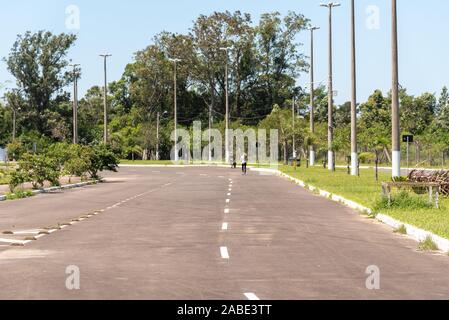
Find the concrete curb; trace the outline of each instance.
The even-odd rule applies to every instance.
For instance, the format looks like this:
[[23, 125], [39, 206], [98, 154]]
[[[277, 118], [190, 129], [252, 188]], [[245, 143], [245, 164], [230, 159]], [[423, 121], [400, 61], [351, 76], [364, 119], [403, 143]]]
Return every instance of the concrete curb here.
[[[405, 226], [408, 236], [417, 242], [421, 242], [430, 237], [440, 250], [445, 253], [449, 252], [449, 240], [434, 234], [430, 232], [402, 222], [395, 219], [387, 215], [381, 214], [377, 214], [375, 219], [387, 225], [396, 230], [402, 226]], [[364, 213], [370, 215], [373, 213], [371, 209], [357, 203], [353, 201], [318, 188], [307, 184], [305, 182], [290, 176], [278, 170], [259, 168], [255, 168], [251, 171], [261, 172], [267, 174], [267, 173], [280, 176], [294, 182], [298, 185], [313, 192], [318, 192], [320, 196], [327, 198], [331, 200], [342, 204], [350, 208]]]
[[[97, 184], [104, 181], [105, 180], [92, 180], [94, 181], [82, 182], [74, 184], [65, 185], [57, 187], [53, 187], [37, 190], [33, 190], [32, 193], [34, 195], [42, 194], [56, 191], [65, 190], [84, 187], [86, 186], [93, 185]], [[0, 195], [0, 202], [2, 201], [6, 201], [8, 196], [4, 195]]]

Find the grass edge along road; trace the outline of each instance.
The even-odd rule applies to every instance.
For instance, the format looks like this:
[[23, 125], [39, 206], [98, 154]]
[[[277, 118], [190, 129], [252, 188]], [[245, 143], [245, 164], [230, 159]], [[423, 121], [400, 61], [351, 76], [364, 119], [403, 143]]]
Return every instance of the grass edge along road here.
[[360, 177], [351, 176], [347, 174], [347, 170], [342, 168], [333, 173], [323, 168], [299, 168], [295, 171], [294, 167], [282, 166], [279, 169], [284, 173], [303, 181], [308, 185], [311, 185], [356, 202], [371, 209], [376, 213], [382, 213], [402, 222], [428, 231], [445, 238], [449, 240], [449, 198], [440, 198], [441, 209], [437, 209], [432, 206], [425, 206], [415, 205], [417, 201], [423, 201], [423, 196], [410, 195], [408, 206], [402, 207], [385, 208], [379, 209], [379, 204], [382, 200], [381, 189], [381, 185], [382, 181], [391, 181], [391, 175], [383, 172], [379, 172], [379, 182], [376, 182], [373, 169], [361, 169]]

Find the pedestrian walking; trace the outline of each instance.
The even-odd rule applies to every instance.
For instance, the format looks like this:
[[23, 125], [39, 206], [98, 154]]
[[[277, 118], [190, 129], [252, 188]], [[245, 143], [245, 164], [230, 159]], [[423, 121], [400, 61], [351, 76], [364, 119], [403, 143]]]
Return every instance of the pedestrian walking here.
[[245, 176], [247, 173], [247, 156], [245, 153], [241, 156], [242, 168], [242, 172]]

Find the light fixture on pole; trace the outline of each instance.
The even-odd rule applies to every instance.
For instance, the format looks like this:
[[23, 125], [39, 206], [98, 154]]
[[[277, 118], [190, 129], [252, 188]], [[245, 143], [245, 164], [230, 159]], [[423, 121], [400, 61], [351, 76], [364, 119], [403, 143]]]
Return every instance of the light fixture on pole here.
[[177, 65], [181, 60], [182, 59], [174, 58], [169, 58], [168, 60], [173, 63], [174, 67], [174, 136], [175, 140], [174, 147], [174, 161], [177, 162], [179, 161], [178, 139], [178, 132], [177, 127], [178, 127], [177, 106]]
[[[314, 31], [320, 29], [319, 27], [313, 26], [308, 29], [311, 31], [311, 46], [310, 79], [310, 130], [311, 134], [315, 134], [315, 110], [314, 99], [315, 101], [314, 94]], [[312, 167], [315, 165], [315, 146], [312, 144], [310, 147], [310, 151], [309, 160]]]
[[108, 115], [107, 96], [108, 89], [107, 80], [107, 58], [111, 57], [113, 55], [109, 54], [102, 54], [99, 56], [104, 58], [104, 93], [103, 97], [104, 101], [104, 144], [108, 144]]
[[226, 106], [225, 133], [225, 161], [226, 163], [230, 163], [230, 159], [231, 155], [230, 156], [229, 135], [229, 94], [228, 89], [229, 91], [228, 84], [228, 63], [229, 57], [228, 52], [230, 48], [228, 47], [223, 47], [219, 49], [223, 51], [226, 53], [225, 74], [225, 102]]
[[341, 3], [328, 2], [330, 3], [320, 4], [320, 6], [325, 7], [329, 9], [329, 73], [328, 96], [328, 166], [329, 170], [335, 170], [335, 166], [333, 146], [333, 129], [334, 131], [333, 116], [334, 109], [333, 102], [333, 94], [334, 96], [333, 87], [333, 78], [332, 43], [332, 8], [341, 6]]

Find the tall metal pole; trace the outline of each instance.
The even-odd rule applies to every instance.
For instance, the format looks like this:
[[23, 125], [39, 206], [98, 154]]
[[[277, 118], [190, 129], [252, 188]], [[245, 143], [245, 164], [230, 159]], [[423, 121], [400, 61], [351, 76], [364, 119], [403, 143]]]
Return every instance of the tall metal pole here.
[[296, 158], [297, 156], [296, 147], [296, 143], [295, 126], [296, 112], [295, 108], [296, 104], [295, 98], [293, 98], [292, 105], [292, 119], [293, 137], [293, 148], [292, 146], [293, 152], [293, 158]]
[[[314, 99], [315, 101], [314, 94], [314, 31], [320, 29], [319, 27], [312, 27], [310, 28], [311, 34], [311, 58], [310, 81], [310, 131], [313, 135], [315, 132], [315, 110]], [[309, 156], [310, 166], [314, 166], [315, 164], [315, 146], [312, 144], [310, 147], [310, 154]]]
[[351, 102], [351, 175], [358, 176], [359, 173], [358, 158], [357, 127], [357, 82], [356, 59], [356, 35], [355, 12], [355, 0], [351, 0], [351, 5], [351, 58], [352, 91]]
[[332, 3], [325, 4], [320, 5], [329, 9], [329, 73], [328, 96], [328, 167], [332, 172], [335, 168], [334, 154], [333, 147], [333, 86], [333, 66], [332, 55], [333, 51], [332, 44], [332, 8], [340, 6], [340, 3]]
[[174, 146], [175, 154], [175, 161], [179, 161], [179, 155], [177, 145], [178, 141], [177, 122], [178, 124], [177, 111], [177, 62], [178, 61], [174, 60], [174, 126], [175, 144], [175, 148]]
[[211, 132], [212, 128], [212, 104], [210, 104], [209, 109], [209, 124], [208, 139], [209, 143], [208, 152], [208, 159], [210, 163], [212, 160], [212, 145], [211, 147], [212, 140], [212, 136]]
[[160, 112], [157, 112], [157, 137], [156, 154], [156, 160], [160, 160], [159, 150], [160, 140], [159, 134], [160, 118]]
[[108, 90], [107, 79], [107, 58], [111, 56], [113, 56], [109, 54], [102, 54], [104, 55], [99, 55], [104, 58], [104, 93], [103, 97], [104, 101], [104, 144], [108, 144], [108, 116], [107, 95]]
[[16, 109], [14, 108], [12, 108], [13, 112], [13, 124], [12, 139], [13, 143], [16, 139]]
[[399, 101], [399, 82], [398, 59], [398, 44], [397, 21], [397, 0], [392, 0], [392, 174], [393, 178], [401, 176], [401, 156], [400, 133], [400, 124]]
[[71, 65], [73, 68], [73, 77], [74, 81], [73, 86], [73, 144], [78, 144], [78, 87], [78, 77], [77, 70], [76, 68], [80, 65], [78, 64], [75, 64]]
[[229, 57], [228, 53], [229, 47], [224, 47], [219, 49], [225, 51], [226, 55], [225, 70], [225, 102], [226, 106], [225, 133], [225, 161], [227, 164], [230, 163], [229, 132], [229, 94], [228, 89], [229, 91], [228, 84], [228, 63]]
[[174, 161], [177, 162], [179, 161], [178, 139], [178, 123], [177, 96], [177, 63], [181, 61], [180, 59], [175, 58], [171, 58], [169, 59], [172, 63], [173, 61], [174, 69], [174, 134], [175, 142], [174, 149], [175, 157]]

